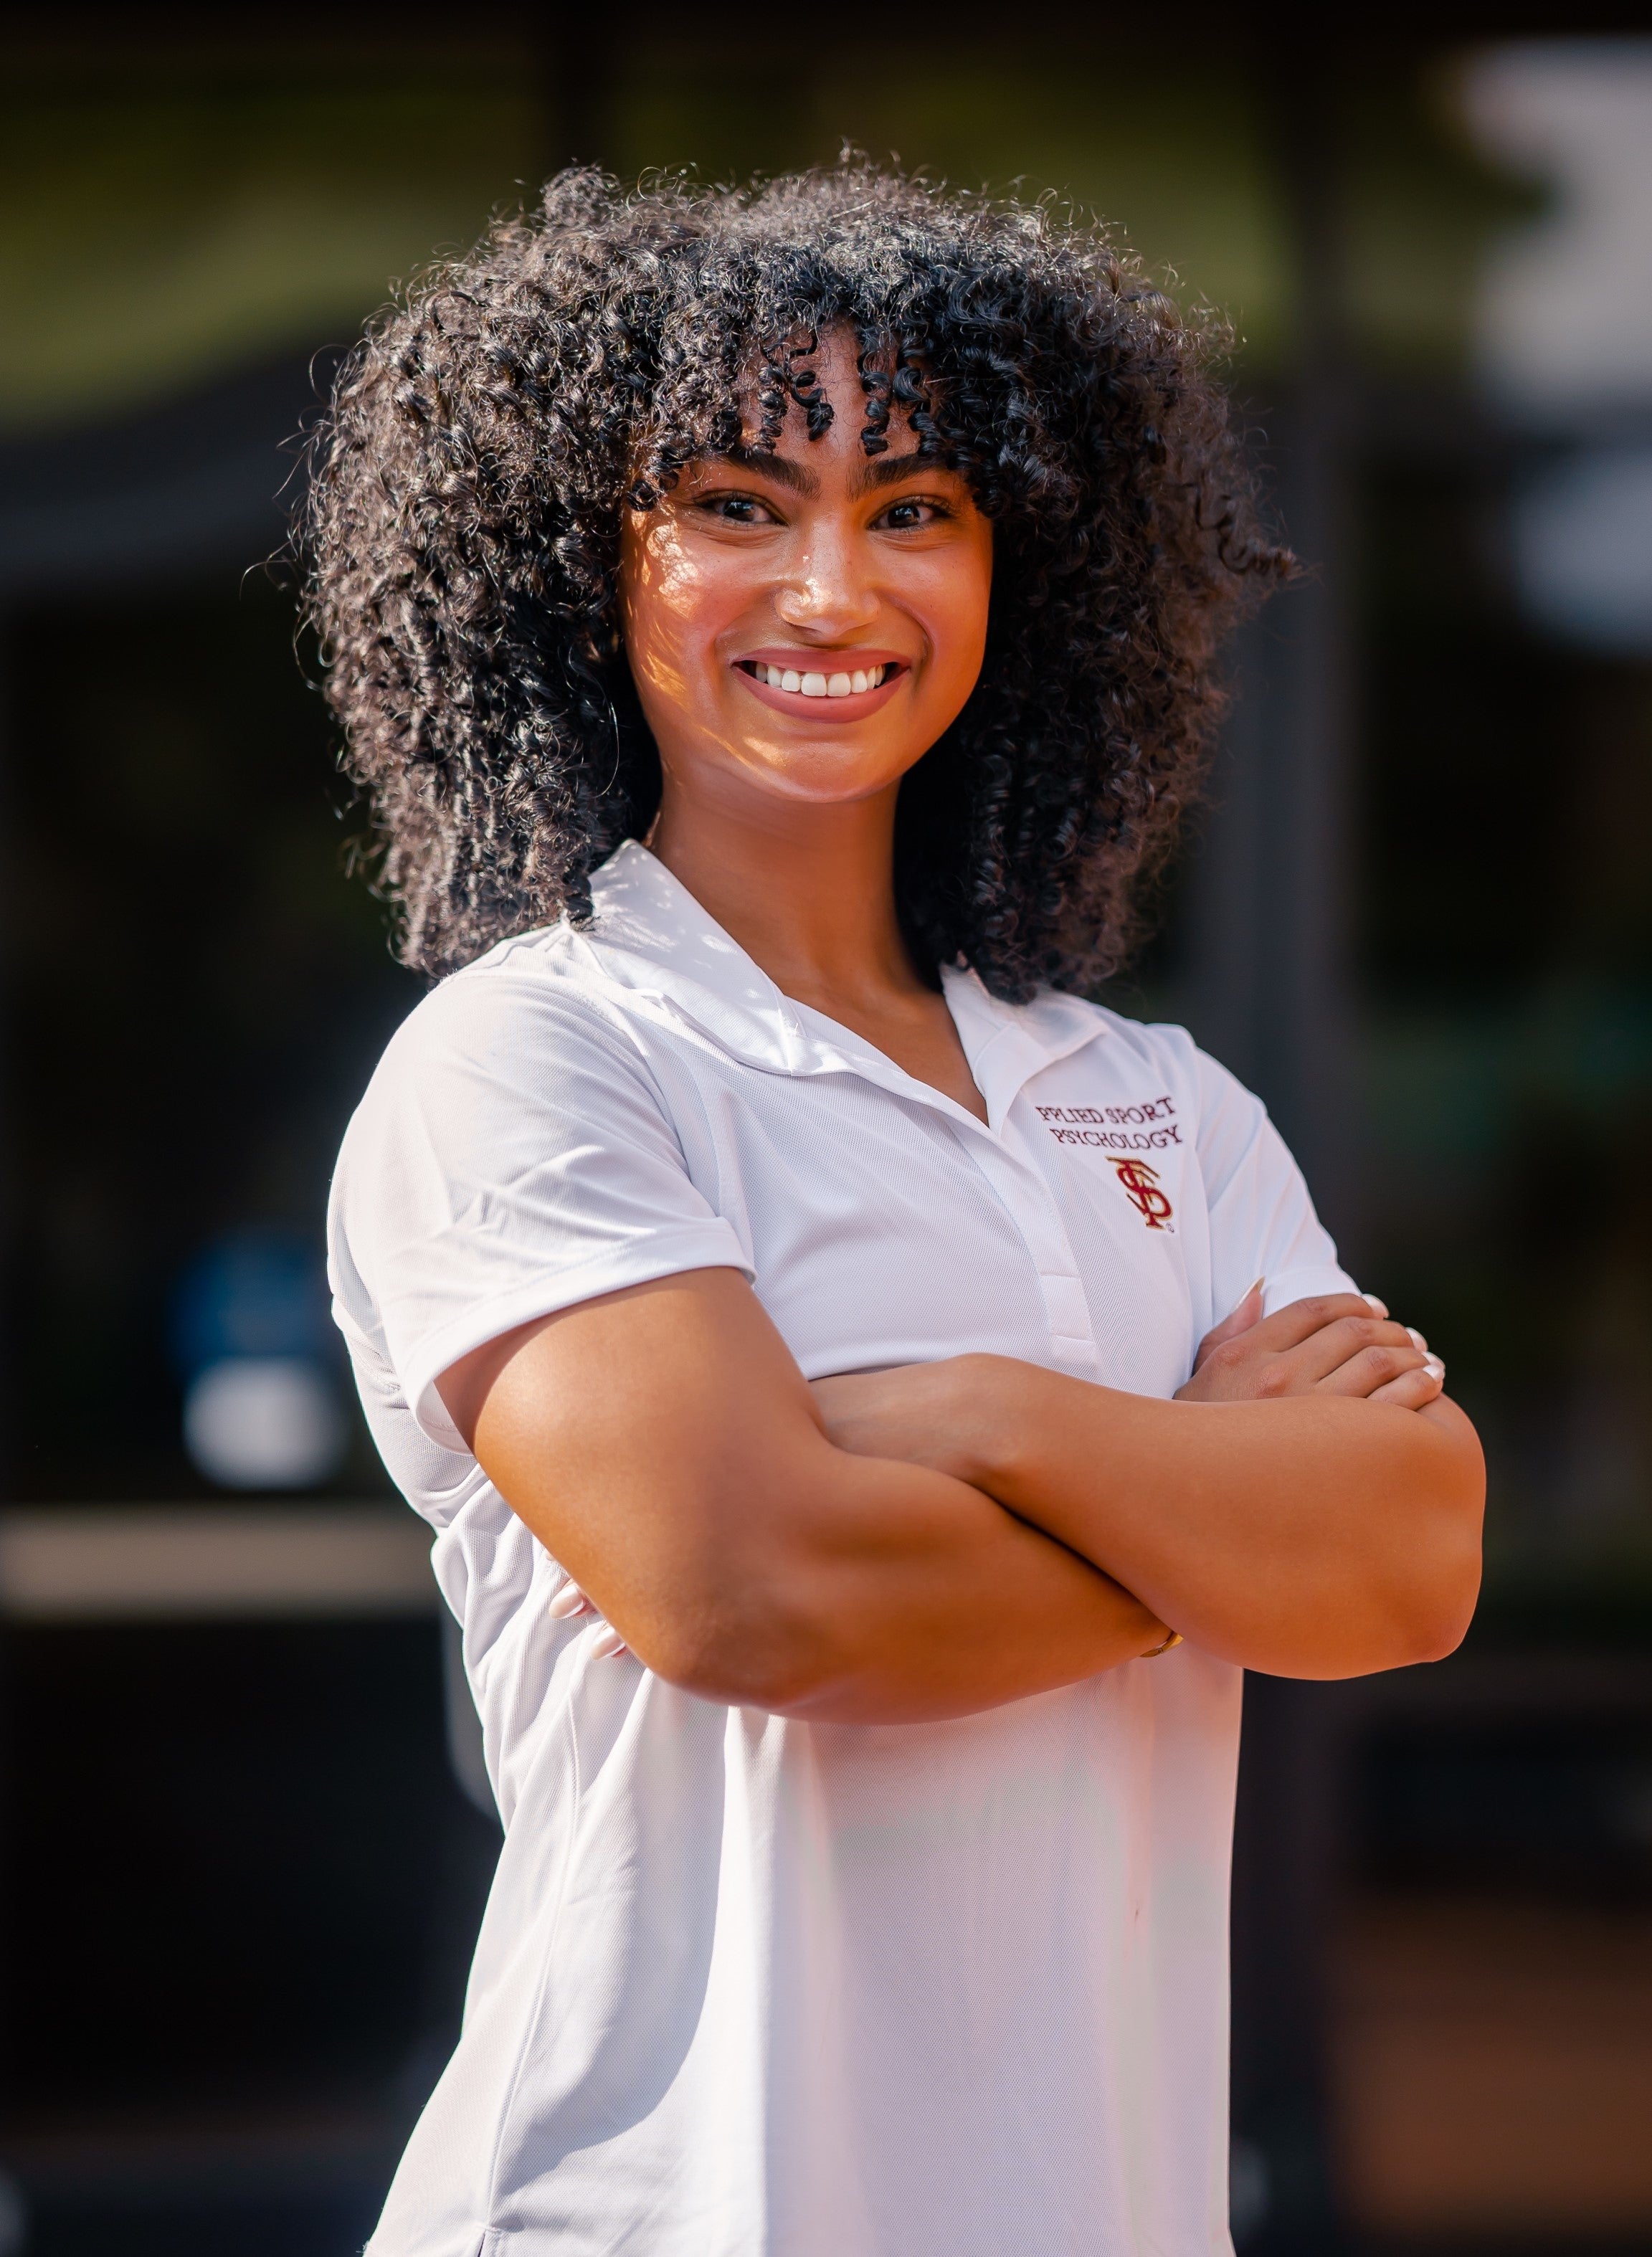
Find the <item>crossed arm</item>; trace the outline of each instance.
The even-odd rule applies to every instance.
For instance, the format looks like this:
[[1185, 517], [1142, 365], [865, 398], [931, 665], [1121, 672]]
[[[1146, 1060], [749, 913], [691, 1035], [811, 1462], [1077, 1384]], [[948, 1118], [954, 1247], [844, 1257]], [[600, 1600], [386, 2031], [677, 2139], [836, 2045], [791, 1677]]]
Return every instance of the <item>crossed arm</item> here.
[[970, 1713], [1095, 1675], [1160, 1644], [1169, 1629], [1244, 1666], [1290, 1676], [1344, 1676], [1437, 1657], [1460, 1640], [1477, 1594], [1483, 1470], [1474, 1434], [1411, 1336], [1351, 1297], [1298, 1305], [1259, 1323], [1244, 1306], [1206, 1343], [1194, 1379], [1173, 1403], [1126, 1394], [1007, 1358], [979, 1355], [808, 1385], [744, 1278], [730, 1270], [685, 1273], [589, 1301], [487, 1344], [443, 1375], [443, 1399], [497, 1487], [639, 1657], [661, 1676], [706, 1697], [826, 1721], [895, 1723]]

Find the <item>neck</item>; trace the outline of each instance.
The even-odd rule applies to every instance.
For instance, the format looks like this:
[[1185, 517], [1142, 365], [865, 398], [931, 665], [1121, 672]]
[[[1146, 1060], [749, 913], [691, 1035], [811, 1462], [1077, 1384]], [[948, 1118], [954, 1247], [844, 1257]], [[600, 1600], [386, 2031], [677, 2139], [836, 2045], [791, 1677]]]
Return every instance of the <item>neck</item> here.
[[923, 987], [906, 949], [896, 915], [892, 871], [897, 786], [868, 800], [826, 806], [769, 798], [735, 807], [706, 807], [668, 781], [658, 818], [649, 839], [651, 851], [787, 995], [828, 1011], [833, 1001], [864, 1002]]

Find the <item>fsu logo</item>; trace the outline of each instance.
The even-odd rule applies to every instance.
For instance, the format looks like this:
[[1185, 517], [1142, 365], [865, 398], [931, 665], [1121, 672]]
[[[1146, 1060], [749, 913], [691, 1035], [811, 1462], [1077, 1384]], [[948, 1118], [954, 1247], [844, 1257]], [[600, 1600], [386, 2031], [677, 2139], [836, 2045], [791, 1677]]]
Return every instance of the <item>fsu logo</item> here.
[[1157, 1171], [1139, 1158], [1109, 1155], [1107, 1156], [1130, 1199], [1143, 1217], [1147, 1228], [1163, 1230], [1169, 1225], [1173, 1211], [1168, 1196], [1159, 1186]]

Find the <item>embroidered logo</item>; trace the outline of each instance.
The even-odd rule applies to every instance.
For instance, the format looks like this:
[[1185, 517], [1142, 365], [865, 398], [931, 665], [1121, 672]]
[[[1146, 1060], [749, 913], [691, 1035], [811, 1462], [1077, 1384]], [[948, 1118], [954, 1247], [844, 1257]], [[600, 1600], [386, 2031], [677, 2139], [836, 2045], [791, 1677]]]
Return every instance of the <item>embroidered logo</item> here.
[[1051, 1136], [1059, 1143], [1101, 1149], [1110, 1156], [1161, 1150], [1181, 1143], [1181, 1132], [1172, 1098], [1168, 1094], [1126, 1105], [1069, 1107], [1039, 1104], [1035, 1109]]
[[1169, 1197], [1159, 1185], [1157, 1171], [1143, 1160], [1110, 1154], [1107, 1157], [1128, 1197], [1143, 1217], [1146, 1228], [1165, 1230], [1170, 1224], [1173, 1211]]

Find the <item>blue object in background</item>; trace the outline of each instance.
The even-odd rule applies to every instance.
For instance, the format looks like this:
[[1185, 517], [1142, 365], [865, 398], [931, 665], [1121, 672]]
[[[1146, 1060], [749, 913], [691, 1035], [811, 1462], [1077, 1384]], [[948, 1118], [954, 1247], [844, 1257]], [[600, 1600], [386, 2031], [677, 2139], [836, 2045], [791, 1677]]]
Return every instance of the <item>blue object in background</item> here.
[[174, 1361], [187, 1379], [214, 1362], [230, 1357], [308, 1357], [330, 1362], [335, 1347], [324, 1270], [313, 1245], [297, 1233], [258, 1226], [233, 1232], [209, 1243], [184, 1273], [174, 1298], [170, 1341]]
[[306, 1489], [329, 1479], [342, 1461], [349, 1440], [337, 1379], [337, 1343], [330, 1319], [324, 1271], [311, 1245], [297, 1235], [272, 1228], [251, 1228], [227, 1235], [209, 1246], [186, 1273], [174, 1297], [171, 1342], [174, 1359], [187, 1382], [182, 1427], [186, 1447], [195, 1468], [217, 1486], [244, 1490]]

